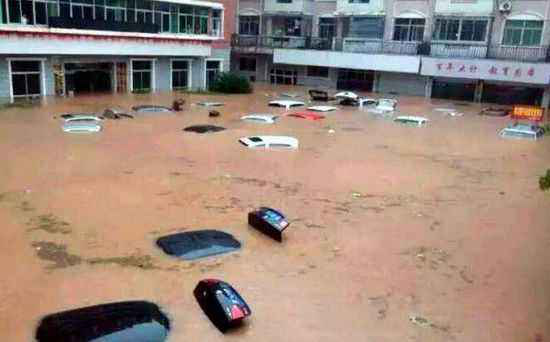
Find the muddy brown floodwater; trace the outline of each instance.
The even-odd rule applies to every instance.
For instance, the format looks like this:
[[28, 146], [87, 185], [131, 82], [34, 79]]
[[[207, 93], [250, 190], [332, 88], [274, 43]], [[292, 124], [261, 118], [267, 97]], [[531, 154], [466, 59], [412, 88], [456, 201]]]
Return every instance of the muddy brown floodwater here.
[[[345, 107], [318, 122], [284, 117], [273, 126], [241, 122], [239, 116], [253, 112], [283, 114], [285, 110], [266, 106], [274, 94], [287, 91], [305, 93], [306, 89], [258, 86], [254, 94], [230, 96], [168, 93], [151, 95], [83, 96], [65, 99], [48, 99], [41, 106], [0, 110], [0, 151], [4, 157], [0, 170], [0, 269], [0, 341], [32, 341], [38, 320], [46, 314], [90, 305], [127, 300], [144, 300], [157, 303], [169, 316], [173, 327], [168, 341], [342, 341], [498, 341], [550, 342], [550, 194], [538, 190], [538, 179], [550, 166], [550, 137], [538, 142], [503, 140], [496, 134], [510, 119], [478, 116], [480, 105], [458, 106], [448, 101], [433, 101], [412, 97], [398, 97], [400, 113], [426, 116], [431, 120], [426, 128], [404, 127], [356, 108]], [[247, 300], [253, 313], [244, 328], [224, 336], [210, 324], [193, 298], [192, 291], [198, 281], [209, 276], [230, 282]], [[154, 245], [157, 237], [180, 231], [207, 228], [225, 230], [243, 243], [241, 251], [193, 262], [168, 257]], [[169, 105], [177, 97], [184, 97], [187, 103], [182, 113], [138, 116], [134, 119], [106, 120], [102, 133], [85, 135], [62, 133], [59, 115], [64, 112], [95, 112], [114, 105], [124, 108], [139, 104]], [[292, 222], [281, 245], [247, 226], [247, 212], [262, 204], [280, 209]], [[237, 142], [238, 137], [255, 134], [291, 135], [301, 140], [298, 151], [249, 151]], [[207, 124], [228, 128], [221, 132], [202, 134], [181, 131], [185, 126]], [[190, 105], [201, 100], [226, 102], [217, 118], [208, 117], [209, 108]], [[448, 117], [433, 108], [455, 105], [465, 116]]]

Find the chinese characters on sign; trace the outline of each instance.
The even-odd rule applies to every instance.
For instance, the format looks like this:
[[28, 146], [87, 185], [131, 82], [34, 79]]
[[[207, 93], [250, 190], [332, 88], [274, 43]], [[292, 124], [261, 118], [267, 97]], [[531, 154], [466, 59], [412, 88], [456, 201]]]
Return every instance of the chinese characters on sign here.
[[513, 106], [513, 110], [511, 115], [512, 119], [521, 120], [521, 119], [525, 120], [536, 121], [542, 121], [544, 113], [544, 109], [539, 107], [529, 106]]
[[[513, 68], [508, 66], [498, 67], [493, 65], [489, 66], [486, 72], [491, 75], [499, 75], [511, 77], [516, 78], [521, 78], [524, 74], [530, 77], [535, 77], [535, 69], [532, 67], [517, 67]], [[436, 66], [438, 71], [453, 71], [459, 73], [474, 75], [478, 73], [483, 73], [483, 70], [475, 64], [470, 64], [447, 62], [449, 63], [437, 63]]]

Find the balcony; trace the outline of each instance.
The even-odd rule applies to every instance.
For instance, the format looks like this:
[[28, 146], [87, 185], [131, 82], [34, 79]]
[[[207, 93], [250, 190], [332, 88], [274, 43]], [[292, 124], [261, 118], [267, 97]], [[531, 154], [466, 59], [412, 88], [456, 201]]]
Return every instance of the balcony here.
[[250, 36], [234, 34], [232, 38], [232, 47], [243, 53], [261, 53], [272, 54], [274, 48], [336, 51], [341, 52], [368, 54], [407, 55], [420, 55], [443, 58], [490, 59], [530, 62], [550, 62], [550, 46], [524, 47], [513, 47], [497, 45], [491, 46], [480, 44], [471, 44], [428, 42], [390, 41], [355, 38], [332, 39], [313, 37], [263, 36]]
[[431, 43], [423, 43], [418, 47], [419, 54], [433, 57], [452, 58], [492, 59], [531, 62], [550, 62], [550, 50], [548, 46], [524, 47], [512, 46], [490, 45], [459, 44], [453, 43], [443, 43], [433, 42]]
[[88, 30], [108, 31], [125, 32], [160, 33], [160, 26], [155, 24], [151, 24], [123, 22], [113, 22], [101, 20], [93, 20], [77, 19], [62, 17], [49, 17], [49, 26], [53, 28], [81, 29]]

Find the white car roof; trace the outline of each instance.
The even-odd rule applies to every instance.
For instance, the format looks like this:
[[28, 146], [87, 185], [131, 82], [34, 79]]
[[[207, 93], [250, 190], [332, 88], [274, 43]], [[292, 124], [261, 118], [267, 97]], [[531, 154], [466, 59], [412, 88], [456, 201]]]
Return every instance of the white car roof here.
[[305, 103], [301, 101], [289, 100], [274, 100], [269, 102], [270, 105], [276, 105], [289, 108], [289, 107], [296, 106], [301, 106], [305, 105]]
[[334, 97], [339, 98], [339, 97], [346, 98], [357, 99], [358, 97], [358, 95], [353, 92], [349, 91], [343, 91], [345, 92], [340, 92], [334, 95]]
[[395, 118], [394, 121], [411, 121], [416, 122], [419, 124], [423, 124], [430, 120], [424, 117], [414, 116], [399, 116]]
[[308, 110], [323, 112], [325, 112], [334, 111], [338, 109], [337, 107], [329, 106], [324, 106], [320, 105], [322, 106], [315, 106], [307, 107]]
[[[293, 148], [298, 148], [299, 141], [296, 138], [288, 136], [270, 136], [267, 135], [263, 136], [251, 136], [243, 137], [238, 140], [246, 142], [249, 147], [253, 147], [260, 144], [270, 144], [268, 145], [277, 144], [282, 144], [289, 145]], [[258, 142], [254, 142], [251, 138], [258, 138], [262, 140]]]
[[74, 115], [73, 117], [67, 118], [66, 117], [65, 122], [80, 121], [84, 120], [95, 121], [102, 121], [102, 119], [97, 116], [89, 115]]
[[276, 115], [268, 114], [250, 114], [241, 117], [241, 120], [262, 120], [266, 122], [274, 122], [274, 121], [277, 117]]
[[223, 106], [224, 104], [220, 102], [214, 102], [205, 101], [201, 102], [198, 102], [197, 105], [209, 107]]
[[69, 122], [65, 123], [62, 127], [63, 132], [97, 132], [101, 131], [102, 128], [99, 124], [91, 122], [80, 122], [76, 121], [78, 122]]

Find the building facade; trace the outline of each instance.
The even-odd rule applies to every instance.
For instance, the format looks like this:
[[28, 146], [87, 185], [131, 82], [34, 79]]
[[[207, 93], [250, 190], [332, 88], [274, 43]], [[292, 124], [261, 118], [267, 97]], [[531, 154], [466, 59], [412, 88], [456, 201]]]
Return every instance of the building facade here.
[[164, 0], [160, 1], [142, 0], [0, 0], [0, 101], [42, 96], [100, 92], [111, 92], [116, 93], [162, 91], [206, 88], [218, 71], [229, 70], [230, 41], [234, 28], [235, 5], [233, 1]]
[[550, 24], [550, 0], [238, 0], [236, 33], [232, 40], [232, 69], [257, 81], [411, 95], [471, 101], [548, 106], [550, 99]]

